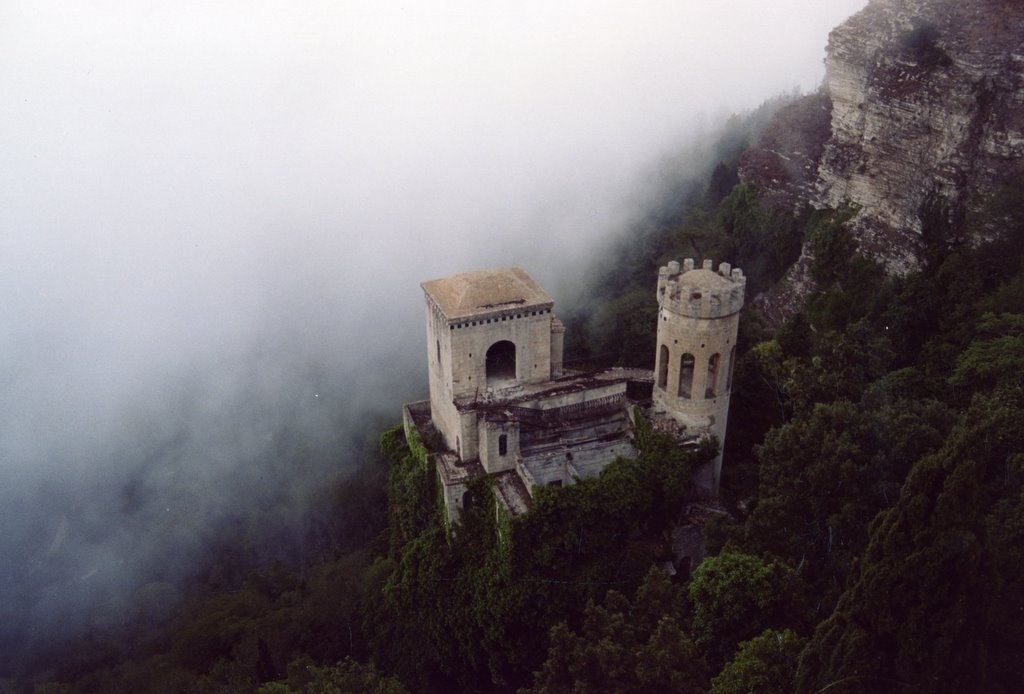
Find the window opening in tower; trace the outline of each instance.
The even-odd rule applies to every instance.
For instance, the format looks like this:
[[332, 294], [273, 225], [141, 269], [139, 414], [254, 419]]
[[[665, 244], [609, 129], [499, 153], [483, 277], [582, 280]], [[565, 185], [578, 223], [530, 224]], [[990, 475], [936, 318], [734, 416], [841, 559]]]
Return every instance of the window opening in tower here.
[[500, 387], [514, 383], [516, 378], [516, 347], [511, 341], [503, 340], [491, 345], [486, 354], [486, 381], [488, 387]]

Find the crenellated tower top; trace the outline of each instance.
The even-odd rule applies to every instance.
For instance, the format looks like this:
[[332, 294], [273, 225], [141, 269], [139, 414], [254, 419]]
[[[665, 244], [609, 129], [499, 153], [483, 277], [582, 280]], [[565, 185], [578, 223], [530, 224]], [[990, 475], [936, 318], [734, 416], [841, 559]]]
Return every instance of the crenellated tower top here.
[[693, 258], [684, 259], [682, 268], [677, 261], [672, 261], [659, 269], [657, 296], [660, 308], [691, 318], [716, 318], [728, 316], [739, 312], [743, 306], [746, 278], [740, 268], [732, 268], [729, 263], [721, 262], [716, 273], [713, 269], [713, 262], [705, 259], [701, 268], [696, 268]]

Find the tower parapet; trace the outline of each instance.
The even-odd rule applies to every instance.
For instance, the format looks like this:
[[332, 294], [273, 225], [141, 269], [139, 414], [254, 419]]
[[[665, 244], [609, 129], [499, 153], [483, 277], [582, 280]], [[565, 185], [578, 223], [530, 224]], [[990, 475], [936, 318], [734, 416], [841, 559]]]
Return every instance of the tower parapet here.
[[713, 261], [705, 260], [701, 269], [695, 269], [693, 259], [685, 259], [682, 269], [676, 260], [659, 269], [658, 292], [659, 305], [681, 315], [694, 318], [715, 318], [736, 313], [743, 307], [746, 279], [741, 269], [732, 267], [729, 263], [720, 263], [717, 273], [712, 270]]
[[[715, 272], [712, 260], [704, 260], [700, 268], [696, 267], [693, 259], [685, 259], [681, 265], [674, 260], [659, 270], [657, 294], [659, 309], [654, 397], [655, 409], [658, 414], [671, 418], [687, 438], [714, 435], [724, 443], [736, 348], [739, 314], [744, 302], [746, 279], [741, 270], [723, 261]], [[709, 496], [717, 494], [721, 464], [721, 456], [696, 480], [699, 491]]]

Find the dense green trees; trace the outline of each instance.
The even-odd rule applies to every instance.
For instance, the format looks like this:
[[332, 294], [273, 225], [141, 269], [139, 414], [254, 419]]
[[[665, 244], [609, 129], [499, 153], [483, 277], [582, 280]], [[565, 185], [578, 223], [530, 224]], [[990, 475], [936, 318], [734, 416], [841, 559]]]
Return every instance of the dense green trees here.
[[1024, 414], [1019, 390], [1016, 397], [977, 395], [941, 449], [916, 463], [905, 481], [898, 502], [872, 523], [870, 543], [832, 615], [819, 626], [801, 662], [800, 688], [813, 690], [834, 682], [845, 683], [838, 691], [861, 691], [869, 684], [874, 691], [902, 691], [905, 687], [934, 692], [980, 691], [1013, 692], [1024, 682], [1024, 633], [1019, 614], [1024, 604], [1024, 580], [1019, 573], [1024, 554]]
[[[637, 460], [617, 460], [599, 477], [562, 489], [538, 489], [531, 513], [510, 518], [497, 508], [487, 479], [472, 486], [473, 503], [450, 533], [442, 521], [433, 471], [397, 426], [380, 439], [387, 466], [334, 487], [315, 563], [249, 567], [236, 556], [225, 559], [173, 619], [173, 630], [144, 636], [128, 657], [99, 641], [87, 644], [88, 660], [56, 668], [40, 691], [211, 692], [468, 691], [877, 692], [1017, 691], [1024, 676], [1024, 390], [1024, 186], [1014, 181], [960, 218], [932, 205], [923, 207], [922, 266], [897, 278], [860, 253], [845, 223], [856, 210], [823, 210], [793, 215], [765, 208], [752, 187], [731, 184], [742, 136], [725, 148], [708, 188], [689, 182], [594, 274], [585, 315], [570, 316], [570, 335], [583, 335], [574, 355], [589, 363], [643, 364], [653, 357], [653, 277], [658, 265], [675, 256], [727, 258], [749, 272], [752, 292], [771, 286], [807, 240], [813, 290], [796, 314], [774, 331], [748, 311], [741, 324], [722, 492], [732, 514], [710, 522], [706, 533], [711, 557], [675, 584], [657, 567], [671, 558], [671, 534], [689, 492], [692, 466], [716, 454], [715, 441], [691, 455], [636, 420]], [[176, 588], [154, 582], [141, 594], [156, 610], [172, 615]]]
[[[491, 681], [512, 687], [527, 684], [529, 674], [545, 659], [547, 630], [561, 620], [581, 619], [588, 601], [600, 600], [611, 587], [630, 595], [655, 561], [668, 555], [667, 535], [684, 505], [694, 464], [714, 456], [717, 450], [711, 443], [695, 453], [687, 453], [637, 419], [637, 438], [641, 453], [636, 460], [620, 459], [607, 466], [598, 478], [580, 480], [570, 487], [537, 489], [531, 513], [510, 518], [496, 508], [487, 480], [480, 480], [473, 491], [477, 498], [449, 538], [439, 521], [428, 525], [418, 536], [392, 544], [392, 569], [379, 598], [370, 602], [367, 620], [376, 626], [371, 651], [378, 663], [397, 673], [416, 690], [485, 688]], [[420, 514], [427, 513], [431, 503], [421, 497]], [[398, 465], [392, 475], [407, 474]]]
[[698, 566], [688, 587], [688, 594], [693, 611], [691, 631], [697, 644], [716, 670], [733, 656], [738, 645], [769, 628], [780, 628], [786, 625], [805, 625], [808, 617], [799, 579], [792, 570], [777, 560], [769, 561], [732, 551], [727, 551], [706, 560]]
[[349, 658], [332, 666], [317, 666], [311, 658], [301, 658], [289, 665], [287, 679], [267, 683], [259, 687], [258, 694], [343, 694], [354, 693], [377, 694], [406, 694], [408, 691], [397, 678], [380, 673], [375, 667], [361, 664]]
[[579, 632], [570, 629], [564, 620], [550, 630], [548, 658], [536, 674], [533, 687], [523, 692], [672, 692], [682, 694], [696, 694], [707, 690], [706, 664], [697, 647], [685, 631], [685, 615], [682, 595], [659, 568], [651, 568], [632, 602], [616, 590], [608, 591], [603, 604], [587, 603]]
[[[742, 527], [726, 527], [722, 541], [782, 557], [805, 578], [824, 618], [801, 656], [796, 691], [1013, 691], [1022, 679], [1019, 655], [1024, 649], [1017, 616], [1024, 603], [1019, 567], [1023, 525], [1021, 511], [1021, 353], [1019, 314], [985, 312], [1018, 305], [1021, 295], [1021, 256], [1006, 253], [1018, 248], [1024, 227], [1024, 216], [1007, 218], [1001, 236], [972, 248], [935, 242], [927, 264], [909, 277], [884, 279], [860, 300], [851, 300], [874, 273], [868, 264], [833, 265], [818, 275], [819, 289], [804, 308], [811, 339], [794, 341], [781, 330], [776, 341], [753, 350], [758, 369], [785, 402], [789, 422], [769, 433], [758, 448], [759, 484], [752, 510]], [[828, 252], [848, 253], [833, 237]]]
[[807, 641], [788, 628], [782, 631], [767, 630], [757, 637], [741, 643], [735, 656], [712, 681], [710, 694], [749, 694], [753, 692], [760, 694], [789, 694], [793, 691], [799, 657]]
[[800, 569], [802, 577], [817, 588], [814, 603], [819, 613], [827, 613], [834, 603], [852, 565], [867, 544], [868, 524], [877, 512], [897, 501], [900, 486], [912, 462], [940, 446], [953, 418], [949, 410], [938, 402], [901, 399], [869, 410], [844, 399], [816, 405], [805, 417], [798, 417], [771, 431], [756, 451], [760, 462], [757, 502], [743, 530], [743, 547], [776, 555]]

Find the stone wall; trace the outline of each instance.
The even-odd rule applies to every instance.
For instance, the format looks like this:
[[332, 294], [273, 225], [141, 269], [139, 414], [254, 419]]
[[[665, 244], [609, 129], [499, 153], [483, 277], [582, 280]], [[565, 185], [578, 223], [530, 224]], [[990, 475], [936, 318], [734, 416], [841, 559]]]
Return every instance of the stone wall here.
[[[447, 445], [465, 459], [477, 458], [479, 435], [477, 418], [466, 413], [460, 414], [453, 402], [455, 398], [482, 394], [511, 385], [547, 382], [552, 376], [552, 359], [557, 357], [560, 370], [561, 350], [561, 332], [554, 330], [562, 325], [551, 313], [550, 305], [524, 307], [518, 310], [501, 310], [474, 316], [470, 319], [452, 321], [447, 319], [436, 305], [427, 298], [426, 311], [429, 383], [433, 418]], [[487, 355], [490, 348], [503, 340], [515, 345], [515, 382], [487, 383]], [[558, 336], [553, 345], [553, 331]]]
[[453, 395], [459, 397], [487, 390], [486, 367], [486, 356], [489, 348], [501, 341], [510, 341], [516, 346], [516, 381], [523, 383], [541, 383], [551, 379], [551, 337], [552, 317], [550, 307], [530, 311], [526, 314], [515, 314], [477, 318], [464, 324], [456, 324], [450, 331], [450, 352]]
[[520, 449], [520, 428], [518, 422], [510, 421], [490, 421], [485, 417], [480, 417], [478, 424], [478, 446], [480, 461], [485, 471], [491, 474], [507, 470], [513, 469]]
[[[744, 302], [745, 280], [742, 272], [722, 262], [717, 273], [711, 271], [712, 263], [706, 260], [701, 268], [696, 268], [693, 260], [688, 259], [681, 265], [673, 261], [659, 271], [657, 295], [659, 306], [655, 376], [653, 396], [655, 414], [671, 418], [680, 428], [683, 436], [715, 435], [722, 443], [725, 439], [740, 312]], [[697, 481], [698, 489], [705, 495], [716, 495], [722, 462], [720, 455], [712, 465], [710, 479], [702, 475]]]

